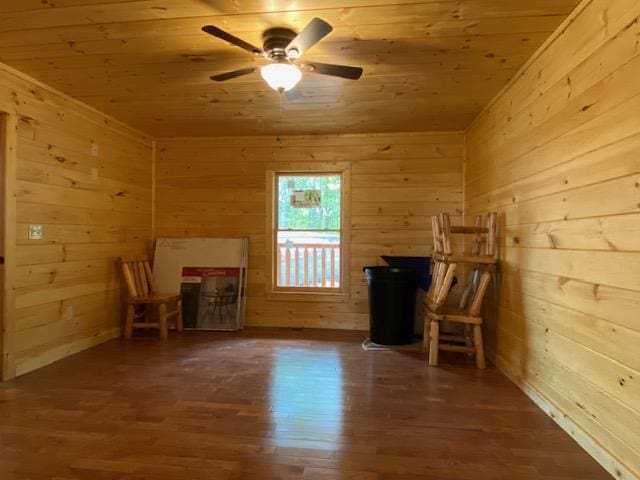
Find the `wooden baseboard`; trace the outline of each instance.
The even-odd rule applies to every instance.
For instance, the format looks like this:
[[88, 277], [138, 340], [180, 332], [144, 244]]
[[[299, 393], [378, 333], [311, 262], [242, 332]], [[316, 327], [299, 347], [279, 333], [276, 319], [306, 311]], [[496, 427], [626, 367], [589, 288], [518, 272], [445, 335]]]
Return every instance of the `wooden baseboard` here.
[[504, 362], [499, 356], [491, 355], [491, 360], [498, 369], [517, 386], [542, 410], [558, 425], [568, 434], [591, 456], [609, 473], [615, 478], [619, 480], [640, 480], [640, 478], [632, 472], [587, 432], [578, 425], [562, 411], [555, 406], [548, 398], [536, 389], [512, 374], [508, 371]]
[[121, 335], [121, 326], [115, 326], [88, 337], [77, 340], [76, 341], [44, 352], [23, 362], [19, 362], [16, 367], [16, 376], [22, 375], [47, 365], [56, 361], [84, 350], [117, 337]]

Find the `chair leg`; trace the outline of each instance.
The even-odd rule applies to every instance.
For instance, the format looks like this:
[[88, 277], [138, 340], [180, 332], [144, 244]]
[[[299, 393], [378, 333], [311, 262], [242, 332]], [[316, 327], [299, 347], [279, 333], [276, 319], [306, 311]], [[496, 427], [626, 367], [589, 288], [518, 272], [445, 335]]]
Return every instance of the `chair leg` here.
[[[473, 329], [472, 325], [468, 324], [465, 324], [464, 327], [465, 345], [468, 347], [473, 348], [474, 346], [473, 333]], [[474, 354], [470, 353], [469, 356], [470, 357]]]
[[431, 320], [428, 316], [425, 315], [423, 330], [423, 343], [422, 348], [423, 352], [428, 352], [429, 346], [429, 332]]
[[131, 339], [132, 335], [134, 317], [135, 317], [135, 305], [128, 305], [127, 310], [126, 320], [125, 327], [125, 339]]
[[159, 304], [159, 322], [160, 336], [162, 340], [167, 339], [168, 334], [168, 330], [166, 310], [166, 304]]
[[482, 369], [486, 367], [485, 357], [483, 344], [482, 331], [481, 325], [474, 325], [474, 342], [476, 353], [476, 362], [477, 368]]
[[439, 321], [435, 320], [432, 320], [430, 326], [430, 330], [429, 363], [430, 366], [437, 366], [438, 364], [439, 335]]
[[177, 310], [176, 321], [175, 319], [176, 325], [176, 329], [179, 331], [183, 331], [183, 327], [182, 306], [182, 302], [180, 298], [177, 302], [176, 306]]

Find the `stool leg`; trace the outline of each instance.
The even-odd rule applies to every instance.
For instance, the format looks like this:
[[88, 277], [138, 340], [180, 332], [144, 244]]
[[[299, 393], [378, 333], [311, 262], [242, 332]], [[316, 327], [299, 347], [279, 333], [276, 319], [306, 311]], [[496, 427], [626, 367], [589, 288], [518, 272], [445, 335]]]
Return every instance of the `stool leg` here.
[[182, 303], [181, 299], [177, 301], [176, 309], [177, 307], [176, 324], [176, 329], [179, 331], [183, 331], [183, 326], [182, 307]]
[[127, 310], [126, 320], [125, 327], [125, 339], [131, 339], [132, 337], [133, 324], [135, 313], [135, 309], [134, 305], [128, 305]]
[[482, 331], [481, 325], [474, 325], [474, 344], [476, 352], [476, 364], [479, 369], [484, 369], [486, 366], [484, 350], [483, 344]]
[[168, 333], [167, 319], [166, 312], [166, 304], [159, 304], [159, 322], [160, 336], [162, 340], [167, 339]]
[[437, 366], [438, 364], [439, 333], [439, 321], [432, 319], [430, 327], [430, 335], [429, 358], [429, 366]]

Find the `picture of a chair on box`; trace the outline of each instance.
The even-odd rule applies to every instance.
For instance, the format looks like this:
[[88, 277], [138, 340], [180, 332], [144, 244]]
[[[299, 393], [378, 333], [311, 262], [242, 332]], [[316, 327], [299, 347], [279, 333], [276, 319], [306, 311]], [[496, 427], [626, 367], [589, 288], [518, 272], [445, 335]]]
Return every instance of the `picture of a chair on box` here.
[[223, 328], [227, 325], [231, 327], [236, 324], [238, 294], [237, 285], [237, 279], [228, 277], [222, 277], [210, 276], [202, 279], [198, 320], [198, 327], [204, 329], [218, 329]]

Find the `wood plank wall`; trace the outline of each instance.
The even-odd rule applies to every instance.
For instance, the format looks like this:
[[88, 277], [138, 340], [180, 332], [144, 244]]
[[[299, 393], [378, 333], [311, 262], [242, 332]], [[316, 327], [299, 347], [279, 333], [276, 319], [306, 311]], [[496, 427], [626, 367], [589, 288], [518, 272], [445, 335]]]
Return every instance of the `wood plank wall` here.
[[[459, 133], [427, 133], [421, 134], [266, 137], [247, 137], [160, 139], [157, 146], [155, 236], [250, 236], [250, 247], [247, 322], [251, 325], [361, 329], [368, 329], [368, 306], [362, 266], [378, 264], [378, 255], [425, 255], [431, 251], [429, 215], [445, 210], [456, 212], [462, 209], [462, 172], [463, 136]], [[268, 301], [265, 296], [265, 186], [267, 165], [271, 162], [318, 162], [329, 164], [334, 161], [351, 162], [351, 297], [349, 303], [297, 302]]]
[[467, 215], [496, 209], [501, 215], [501, 249], [502, 265], [498, 301], [490, 302], [487, 340], [491, 358], [526, 389], [533, 389], [555, 407], [560, 421], [569, 420], [589, 435], [582, 443], [619, 479], [640, 475], [640, 80], [640, 2], [633, 0], [585, 0], [572, 19], [491, 106], [480, 115], [468, 132], [465, 171], [465, 207]]
[[[121, 254], [148, 252], [151, 232], [151, 139], [4, 66], [0, 66], [0, 111], [9, 112], [17, 125], [17, 146], [15, 179], [7, 179], [16, 189], [15, 258], [7, 258], [14, 266], [15, 309], [6, 320], [14, 330], [6, 364], [6, 376], [19, 375], [120, 334], [120, 286], [115, 260]], [[43, 240], [28, 240], [28, 224], [43, 224]], [[92, 155], [92, 143], [98, 146], [97, 156]]]

